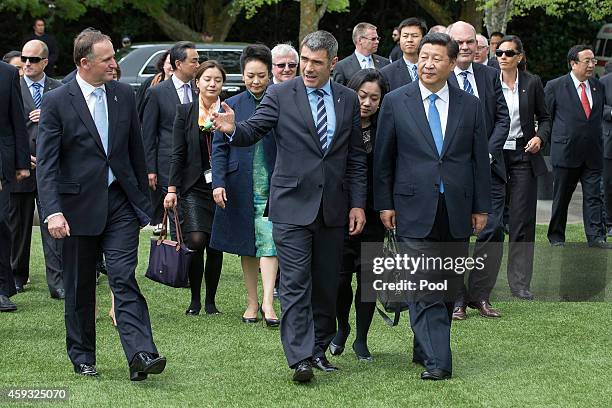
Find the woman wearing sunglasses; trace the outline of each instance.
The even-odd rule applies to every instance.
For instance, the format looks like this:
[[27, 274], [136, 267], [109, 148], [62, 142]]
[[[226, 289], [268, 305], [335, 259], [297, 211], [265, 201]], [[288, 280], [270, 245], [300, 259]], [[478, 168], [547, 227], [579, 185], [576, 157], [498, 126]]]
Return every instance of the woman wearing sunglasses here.
[[544, 143], [549, 141], [551, 129], [551, 122], [545, 101], [544, 91], [540, 78], [525, 71], [524, 51], [521, 40], [517, 36], [509, 35], [502, 38], [495, 53], [501, 69], [500, 78], [511, 121], [509, 134], [504, 149], [504, 158], [508, 176], [507, 193], [509, 200], [509, 249], [507, 269], [508, 282], [513, 296], [527, 300], [532, 300], [533, 296], [529, 289], [533, 270], [534, 247], [537, 197], [537, 176], [547, 172], [546, 165], [540, 151]]

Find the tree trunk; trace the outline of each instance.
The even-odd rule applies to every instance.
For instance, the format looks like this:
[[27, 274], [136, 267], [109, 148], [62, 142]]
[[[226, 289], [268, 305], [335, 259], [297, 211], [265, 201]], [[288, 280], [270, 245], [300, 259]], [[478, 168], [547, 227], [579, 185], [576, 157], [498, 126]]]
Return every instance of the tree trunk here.
[[485, 24], [489, 37], [492, 32], [498, 31], [504, 33], [505, 33], [512, 9], [514, 1], [512, 0], [496, 0], [492, 7], [485, 9]]
[[319, 22], [327, 10], [327, 6], [330, 0], [323, 0], [318, 8], [315, 0], [302, 0], [300, 3], [300, 19], [299, 42], [301, 42], [305, 36], [317, 30]]
[[452, 14], [446, 9], [446, 6], [441, 4], [434, 0], [417, 0], [417, 2], [429, 15], [433, 17], [436, 23], [447, 26], [454, 21]]
[[241, 10], [240, 1], [231, 1], [224, 5], [224, 0], [207, 0], [204, 18], [203, 30], [209, 33], [215, 42], [221, 42], [225, 41], [229, 32]]
[[476, 0], [469, 0], [463, 2], [459, 19], [460, 20], [467, 22], [473, 25], [477, 33], [480, 33], [482, 30], [483, 16], [484, 14], [482, 10], [478, 10], [478, 5]]
[[201, 35], [173, 17], [164, 11], [157, 10], [149, 15], [157, 24], [160, 28], [168, 37], [174, 41], [178, 41], [183, 40], [196, 42], [201, 41]]

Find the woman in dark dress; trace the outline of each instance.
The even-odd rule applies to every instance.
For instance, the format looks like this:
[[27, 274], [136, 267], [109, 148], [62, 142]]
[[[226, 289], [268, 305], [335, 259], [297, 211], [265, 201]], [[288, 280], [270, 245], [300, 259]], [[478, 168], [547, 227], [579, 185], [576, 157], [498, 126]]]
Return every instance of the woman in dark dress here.
[[363, 302], [361, 298], [361, 244], [367, 242], [383, 242], [385, 230], [378, 213], [373, 207], [373, 186], [372, 181], [374, 145], [376, 136], [376, 121], [379, 108], [388, 89], [387, 83], [383, 76], [375, 69], [365, 69], [359, 71], [352, 77], [347, 86], [357, 92], [360, 103], [361, 126], [364, 145], [367, 154], [368, 170], [367, 182], [366, 223], [362, 234], [357, 236], [345, 236], [344, 246], [343, 263], [340, 275], [336, 312], [338, 327], [337, 332], [329, 347], [332, 355], [340, 355], [343, 351], [350, 332], [349, 315], [353, 298], [353, 294], [351, 285], [353, 274], [357, 274], [357, 286], [354, 296], [354, 300], [356, 315], [356, 335], [352, 347], [359, 361], [372, 361], [372, 356], [367, 345], [367, 337], [375, 309], [375, 302]]
[[[211, 240], [211, 246], [222, 251], [240, 255], [247, 295], [247, 306], [241, 320], [246, 323], [253, 323], [257, 321], [260, 310], [267, 327], [276, 327], [280, 324], [273, 306], [273, 294], [278, 265], [275, 246], [272, 237], [272, 223], [263, 215], [269, 195], [270, 178], [273, 172], [276, 154], [276, 146], [272, 130], [261, 141], [250, 147], [237, 147], [228, 145], [221, 134], [217, 132], [213, 142], [213, 197], [219, 207], [216, 211]], [[240, 60], [243, 77], [247, 90], [227, 100], [226, 103], [235, 111], [236, 121], [246, 120], [252, 116], [263, 97], [270, 82], [272, 62], [272, 55], [270, 49], [264, 45], [256, 44], [245, 47]], [[258, 277], [261, 271], [263, 292], [261, 309], [258, 298]]]
[[[192, 103], [178, 105], [174, 127], [168, 191], [164, 201], [164, 208], [171, 208], [178, 204], [181, 221], [181, 227], [187, 247], [197, 252], [193, 256], [189, 274], [191, 293], [191, 303], [186, 311], [186, 315], [198, 315], [201, 309], [201, 288], [203, 275], [206, 283], [205, 310], [208, 315], [220, 313], [215, 304], [215, 297], [221, 273], [223, 253], [209, 246], [215, 206], [212, 196], [212, 185], [211, 158], [213, 133], [211, 115], [220, 108], [220, 94], [227, 75], [222, 66], [213, 59], [201, 64], [196, 72], [195, 82], [199, 92], [199, 98]], [[206, 266], [203, 258], [206, 249]]]

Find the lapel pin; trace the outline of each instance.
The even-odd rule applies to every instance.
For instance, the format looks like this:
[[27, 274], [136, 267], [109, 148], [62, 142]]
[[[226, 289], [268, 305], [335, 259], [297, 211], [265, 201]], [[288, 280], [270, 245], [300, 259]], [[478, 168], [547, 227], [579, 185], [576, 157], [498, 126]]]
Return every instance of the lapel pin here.
[[338, 98], [337, 102], [340, 103], [340, 98]]
[[114, 96], [114, 101], [117, 102], [118, 102], [117, 96]]

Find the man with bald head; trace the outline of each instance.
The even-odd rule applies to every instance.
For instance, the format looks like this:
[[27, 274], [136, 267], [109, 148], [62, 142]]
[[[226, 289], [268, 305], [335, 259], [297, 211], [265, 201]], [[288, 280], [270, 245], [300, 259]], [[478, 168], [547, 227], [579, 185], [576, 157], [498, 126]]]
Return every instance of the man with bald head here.
[[[44, 71], [48, 64], [49, 51], [47, 45], [39, 40], [31, 40], [24, 45], [21, 55], [24, 74], [20, 81], [25, 120], [29, 143], [31, 175], [20, 183], [16, 183], [11, 192], [9, 210], [9, 223], [12, 237], [11, 248], [11, 265], [17, 292], [23, 291], [29, 276], [30, 247], [34, 208], [37, 199], [36, 178], [36, 140], [38, 133], [38, 125], [42, 100], [46, 92], [61, 86], [61, 82], [47, 76]], [[57, 299], [64, 299], [61, 259], [61, 241], [55, 240], [50, 236], [45, 224], [40, 227], [45, 258], [47, 282], [51, 297]]]
[[478, 63], [473, 63], [477, 49], [476, 31], [473, 26], [465, 22], [459, 21], [448, 27], [448, 34], [459, 44], [459, 53], [453, 75], [449, 76], [449, 83], [479, 98], [484, 113], [483, 117], [488, 141], [488, 146], [491, 169], [491, 211], [488, 215], [486, 226], [477, 237], [474, 257], [482, 257], [486, 259], [484, 268], [471, 270], [466, 291], [457, 299], [453, 315], [453, 320], [464, 320], [466, 316], [466, 305], [479, 310], [483, 317], [500, 317], [500, 313], [491, 307], [489, 297], [497, 278], [501, 262], [504, 235], [502, 227], [503, 211], [505, 203], [506, 175], [503, 154], [503, 150], [509, 131], [510, 121], [508, 108], [502, 90], [499, 72], [495, 69]]

